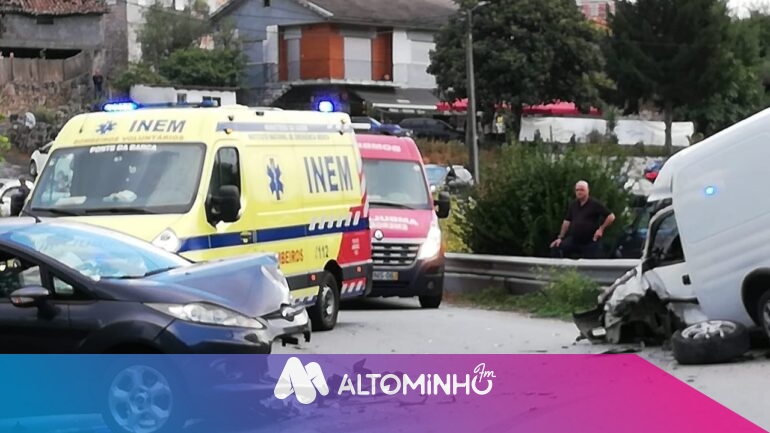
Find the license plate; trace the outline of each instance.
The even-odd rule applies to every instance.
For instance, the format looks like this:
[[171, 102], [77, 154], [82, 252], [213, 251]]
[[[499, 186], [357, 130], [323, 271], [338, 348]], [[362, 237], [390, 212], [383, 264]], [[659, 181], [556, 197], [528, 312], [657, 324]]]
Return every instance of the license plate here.
[[375, 271], [373, 274], [373, 280], [388, 281], [393, 281], [398, 280], [398, 272], [388, 271]]

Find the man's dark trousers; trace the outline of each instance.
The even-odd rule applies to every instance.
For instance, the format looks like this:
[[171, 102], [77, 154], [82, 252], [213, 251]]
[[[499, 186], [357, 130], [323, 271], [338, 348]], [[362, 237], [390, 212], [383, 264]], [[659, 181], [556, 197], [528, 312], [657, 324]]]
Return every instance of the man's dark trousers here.
[[557, 258], [571, 258], [574, 254], [579, 258], [585, 258], [592, 259], [598, 257], [600, 250], [600, 246], [599, 242], [590, 241], [587, 243], [576, 243], [572, 237], [568, 236], [562, 240], [560, 246], [551, 249], [552, 257]]

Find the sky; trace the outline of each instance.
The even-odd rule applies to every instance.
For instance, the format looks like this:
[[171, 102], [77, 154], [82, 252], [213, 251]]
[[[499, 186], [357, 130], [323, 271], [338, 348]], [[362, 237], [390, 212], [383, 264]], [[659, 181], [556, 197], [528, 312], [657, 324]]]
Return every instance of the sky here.
[[757, 6], [763, 6], [770, 7], [770, 0], [729, 0], [728, 4], [730, 8], [739, 14], [739, 16], [743, 16], [747, 15], [747, 9], [754, 8]]

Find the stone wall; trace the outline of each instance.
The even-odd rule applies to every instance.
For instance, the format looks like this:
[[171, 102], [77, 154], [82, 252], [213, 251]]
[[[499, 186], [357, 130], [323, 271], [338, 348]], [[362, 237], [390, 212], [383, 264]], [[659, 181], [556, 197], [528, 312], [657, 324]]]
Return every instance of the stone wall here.
[[64, 105], [72, 105], [85, 106], [94, 100], [93, 86], [90, 75], [82, 75], [77, 78], [59, 82], [10, 82], [0, 85], [0, 114], [7, 116], [46, 107], [50, 109], [55, 109]]

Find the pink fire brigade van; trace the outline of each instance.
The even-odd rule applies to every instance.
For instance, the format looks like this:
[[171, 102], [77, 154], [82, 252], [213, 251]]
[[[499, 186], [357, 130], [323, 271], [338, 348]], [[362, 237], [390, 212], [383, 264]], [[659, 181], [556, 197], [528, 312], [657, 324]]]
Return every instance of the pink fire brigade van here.
[[442, 300], [444, 273], [444, 248], [438, 218], [447, 218], [450, 210], [450, 198], [448, 193], [443, 193], [434, 201], [429, 186], [418, 147], [411, 138], [358, 133], [357, 138], [363, 161], [364, 173], [369, 203], [370, 228], [372, 235], [372, 255], [374, 263], [373, 287], [370, 297], [418, 297], [422, 308], [438, 308]]

